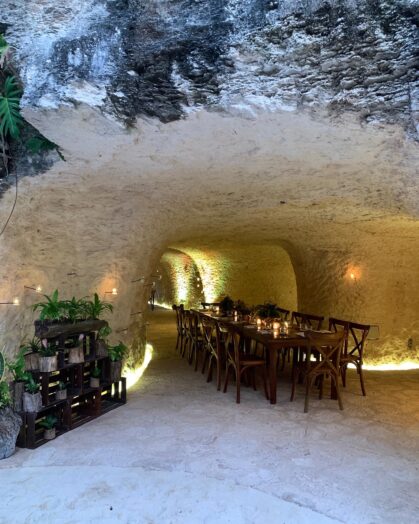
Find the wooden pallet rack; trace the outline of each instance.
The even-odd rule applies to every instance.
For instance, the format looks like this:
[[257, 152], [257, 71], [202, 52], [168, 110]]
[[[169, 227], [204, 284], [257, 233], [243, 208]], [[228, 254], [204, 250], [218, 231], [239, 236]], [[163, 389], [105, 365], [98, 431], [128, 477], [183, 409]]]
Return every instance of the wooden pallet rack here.
[[[97, 331], [106, 324], [102, 321], [88, 321], [64, 326], [64, 333], [60, 332], [59, 328], [56, 324], [49, 334], [46, 329], [38, 333], [57, 349], [58, 363], [58, 370], [49, 372], [31, 371], [32, 375], [41, 385], [42, 407], [37, 413], [21, 412], [22, 424], [16, 446], [34, 449], [48, 442], [43, 436], [44, 430], [40, 424], [46, 416], [52, 414], [57, 418], [56, 433], [57, 437], [98, 417], [126, 403], [126, 379], [122, 377], [116, 381], [110, 381], [111, 372], [110, 368], [111, 364], [109, 357], [97, 355], [96, 346]], [[68, 360], [68, 349], [71, 342], [81, 334], [84, 335], [83, 343], [84, 363], [70, 364]], [[100, 385], [97, 389], [90, 387], [90, 380], [91, 372], [96, 365], [101, 369]], [[60, 381], [67, 383], [67, 399], [56, 401], [56, 392]]]

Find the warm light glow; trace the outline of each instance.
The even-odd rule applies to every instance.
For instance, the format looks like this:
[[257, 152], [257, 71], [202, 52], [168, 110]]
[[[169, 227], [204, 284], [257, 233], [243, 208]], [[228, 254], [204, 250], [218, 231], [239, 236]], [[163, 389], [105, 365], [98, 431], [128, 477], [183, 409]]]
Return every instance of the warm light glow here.
[[280, 328], [280, 322], [276, 321], [275, 320], [272, 324], [272, 327], [274, 331], [278, 331]]
[[18, 306], [20, 305], [20, 301], [18, 297], [15, 297], [13, 300], [13, 304], [14, 306]]
[[41, 285], [37, 285], [35, 290], [36, 290], [37, 293], [41, 293], [42, 292], [42, 288]]
[[117, 288], [112, 288], [112, 290], [111, 294], [113, 295], [117, 295], [118, 293], [118, 292]]
[[262, 325], [262, 320], [259, 318], [256, 319], [257, 327], [259, 329], [260, 329]]
[[147, 344], [145, 349], [144, 360], [141, 366], [135, 369], [125, 368], [123, 374], [127, 380], [127, 389], [131, 388], [139, 381], [146, 369], [148, 365], [152, 359], [153, 352], [153, 348], [151, 344]]
[[351, 266], [349, 266], [346, 272], [346, 278], [353, 282], [355, 282], [359, 280], [361, 276], [361, 271], [359, 267]]
[[395, 363], [371, 364], [364, 364], [363, 367], [365, 370], [376, 371], [404, 371], [408, 370], [419, 369], [419, 362], [407, 361], [401, 361], [403, 362]]

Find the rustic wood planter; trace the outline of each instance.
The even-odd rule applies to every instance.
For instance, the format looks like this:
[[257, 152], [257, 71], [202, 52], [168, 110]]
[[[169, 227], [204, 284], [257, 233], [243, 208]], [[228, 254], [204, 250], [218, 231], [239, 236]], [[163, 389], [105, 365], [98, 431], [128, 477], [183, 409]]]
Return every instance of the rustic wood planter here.
[[24, 387], [24, 382], [22, 381], [15, 381], [10, 383], [10, 391], [12, 399], [12, 406], [14, 411], [18, 412], [22, 410], [23, 401]]
[[41, 393], [39, 392], [35, 394], [31, 394], [26, 392], [24, 392], [23, 397], [23, 410], [27, 412], [31, 412], [32, 413], [37, 412], [42, 408], [42, 404]]
[[100, 386], [100, 378], [90, 377], [90, 387], [93, 388], [99, 388]]
[[120, 380], [122, 371], [122, 361], [111, 361], [110, 364], [110, 382], [115, 382], [119, 380]]
[[67, 336], [96, 331], [98, 331], [109, 324], [105, 321], [91, 319], [74, 323], [60, 323], [35, 321], [35, 336], [41, 339], [46, 338], [53, 338], [61, 336]]
[[39, 353], [33, 352], [34, 353], [29, 353], [24, 356], [25, 362], [25, 370], [28, 371], [34, 371], [39, 370]]
[[55, 428], [45, 429], [44, 433], [44, 437], [46, 440], [50, 440], [55, 439], [56, 435], [56, 428], [54, 427]]
[[65, 389], [63, 390], [57, 390], [55, 396], [57, 401], [65, 400], [67, 397], [67, 390]]
[[43, 357], [40, 356], [39, 361], [39, 371], [43, 372], [47, 372], [56, 371], [58, 366], [57, 357], [57, 355], [53, 355], [55, 356]]
[[97, 339], [95, 343], [96, 354], [98, 357], [107, 356], [108, 354], [108, 350], [107, 345], [105, 341], [101, 339]]
[[76, 346], [78, 347], [70, 348], [69, 353], [69, 362], [70, 364], [74, 364], [83, 363], [84, 361], [84, 355], [83, 346]]

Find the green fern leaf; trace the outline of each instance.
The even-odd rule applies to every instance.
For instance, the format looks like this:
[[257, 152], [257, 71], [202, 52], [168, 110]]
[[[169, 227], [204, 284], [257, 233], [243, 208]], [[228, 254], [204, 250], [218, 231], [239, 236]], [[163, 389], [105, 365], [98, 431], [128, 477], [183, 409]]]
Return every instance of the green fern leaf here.
[[3, 355], [0, 351], [0, 382], [2, 379], [4, 374], [5, 366], [5, 360]]
[[4, 136], [8, 135], [12, 138], [17, 139], [20, 135], [20, 128], [23, 124], [23, 119], [20, 113], [20, 105], [21, 92], [18, 86], [15, 78], [12, 76], [7, 78], [4, 84], [3, 93], [0, 97], [0, 133]]

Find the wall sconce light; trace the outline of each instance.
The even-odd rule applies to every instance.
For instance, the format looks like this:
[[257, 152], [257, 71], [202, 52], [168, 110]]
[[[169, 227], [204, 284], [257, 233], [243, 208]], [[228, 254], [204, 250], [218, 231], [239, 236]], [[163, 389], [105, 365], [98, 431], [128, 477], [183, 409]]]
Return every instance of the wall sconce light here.
[[17, 297], [15, 297], [12, 302], [0, 302], [0, 305], [10, 305], [19, 306], [20, 304], [20, 299]]
[[348, 268], [345, 275], [348, 280], [355, 283], [359, 280], [361, 275], [361, 271], [359, 267], [351, 266], [352, 267], [348, 267]]
[[41, 293], [42, 291], [42, 287], [39, 285], [35, 286], [37, 287], [25, 286], [23, 287], [26, 289], [28, 289], [36, 292], [37, 293]]
[[122, 328], [124, 329], [116, 330], [115, 333], [119, 333], [117, 334], [128, 332], [128, 328]]
[[118, 291], [117, 288], [112, 288], [112, 290], [110, 291], [105, 291], [106, 294], [118, 295]]

